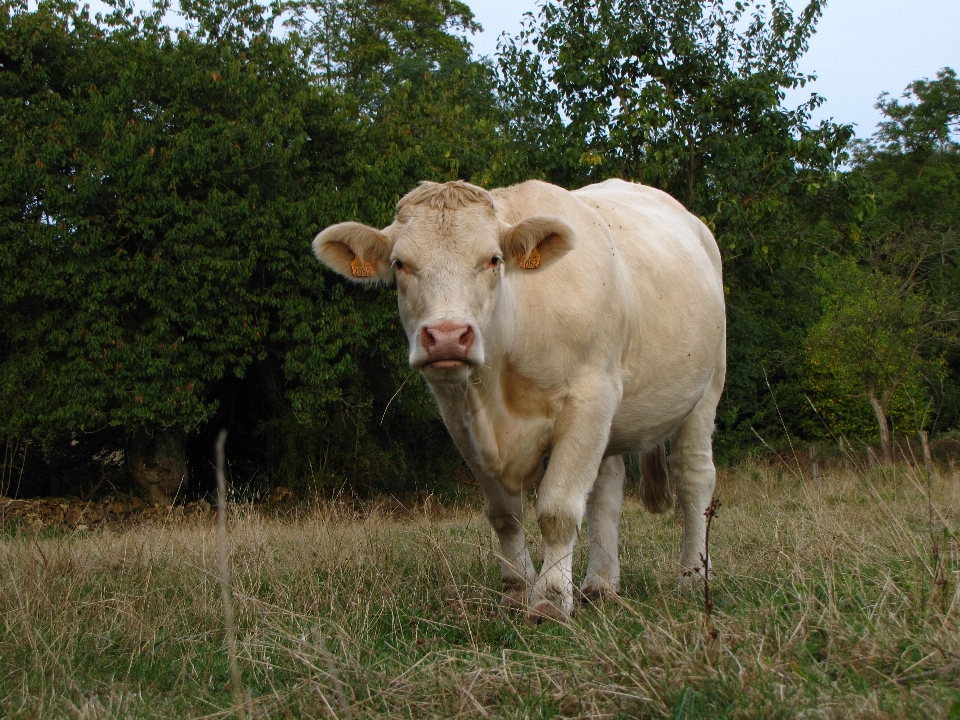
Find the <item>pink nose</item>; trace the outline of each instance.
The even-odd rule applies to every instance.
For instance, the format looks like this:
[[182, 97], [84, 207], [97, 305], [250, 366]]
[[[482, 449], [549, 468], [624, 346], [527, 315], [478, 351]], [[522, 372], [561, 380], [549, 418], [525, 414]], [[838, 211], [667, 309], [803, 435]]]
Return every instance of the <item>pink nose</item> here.
[[428, 357], [427, 363], [450, 360], [465, 361], [474, 341], [474, 329], [469, 325], [461, 325], [450, 323], [442, 323], [422, 328], [421, 333], [421, 341]]

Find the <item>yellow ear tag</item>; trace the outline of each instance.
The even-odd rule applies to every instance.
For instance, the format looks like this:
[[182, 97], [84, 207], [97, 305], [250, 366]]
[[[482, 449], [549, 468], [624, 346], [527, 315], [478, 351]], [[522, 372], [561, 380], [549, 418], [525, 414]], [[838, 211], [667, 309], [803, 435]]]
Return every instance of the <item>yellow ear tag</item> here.
[[523, 269], [534, 269], [538, 268], [540, 264], [541, 256], [536, 247], [534, 247], [525, 258], [519, 258], [519, 267]]
[[371, 263], [363, 261], [359, 256], [355, 256], [354, 260], [351, 263], [351, 270], [354, 277], [372, 277], [374, 274], [374, 270]]

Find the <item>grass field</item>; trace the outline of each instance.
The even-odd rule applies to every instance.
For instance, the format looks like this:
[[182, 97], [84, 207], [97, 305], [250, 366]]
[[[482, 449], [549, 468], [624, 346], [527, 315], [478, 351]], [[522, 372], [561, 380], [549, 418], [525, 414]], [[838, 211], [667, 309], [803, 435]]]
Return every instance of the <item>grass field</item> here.
[[[672, 516], [651, 516], [629, 501], [622, 522], [623, 599], [602, 608], [582, 607], [570, 623], [532, 626], [498, 606], [496, 543], [478, 508], [449, 509], [427, 502], [406, 510], [325, 505], [274, 518], [247, 506], [232, 509], [229, 527], [240, 667], [252, 717], [550, 718], [555, 717], [812, 717], [843, 718], [960, 717], [960, 473], [944, 467], [936, 480], [907, 465], [884, 471], [823, 470], [817, 482], [784, 468], [754, 463], [723, 471], [717, 488], [722, 505], [712, 528], [715, 607], [707, 620], [701, 591], [680, 588], [675, 571], [681, 529]], [[218, 573], [216, 526], [207, 519], [80, 533], [39, 534], [8, 528], [0, 540], [0, 717], [225, 717], [233, 715]], [[586, 565], [585, 537], [578, 546], [575, 570], [581, 577]]]

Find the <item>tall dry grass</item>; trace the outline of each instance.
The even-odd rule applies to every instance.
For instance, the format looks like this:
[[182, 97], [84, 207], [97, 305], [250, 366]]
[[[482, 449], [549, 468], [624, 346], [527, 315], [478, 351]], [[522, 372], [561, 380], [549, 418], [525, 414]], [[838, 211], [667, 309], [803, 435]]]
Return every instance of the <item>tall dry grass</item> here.
[[[622, 524], [623, 597], [603, 608], [583, 607], [570, 623], [533, 626], [498, 607], [496, 541], [479, 512], [421, 505], [404, 512], [323, 504], [275, 518], [248, 507], [233, 508], [229, 529], [239, 662], [254, 717], [531, 717], [960, 717], [960, 475], [946, 468], [936, 480], [909, 465], [878, 471], [822, 470], [818, 482], [785, 467], [752, 463], [722, 473], [717, 491], [724, 502], [711, 529], [713, 612], [707, 622], [700, 589], [681, 589], [675, 572], [681, 529], [672, 517], [646, 515], [635, 501], [628, 502]], [[231, 715], [230, 671], [225, 648], [215, 525], [181, 522], [126, 529], [42, 536], [11, 530], [0, 541], [0, 711], [2, 717], [221, 717]], [[580, 542], [575, 567], [582, 578], [587, 550]]]

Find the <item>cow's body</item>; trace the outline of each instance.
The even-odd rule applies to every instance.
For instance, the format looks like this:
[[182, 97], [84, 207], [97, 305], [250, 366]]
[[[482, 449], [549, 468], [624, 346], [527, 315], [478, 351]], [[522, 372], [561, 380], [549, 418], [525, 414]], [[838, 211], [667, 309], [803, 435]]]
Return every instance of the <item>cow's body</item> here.
[[[725, 326], [720, 254], [708, 229], [667, 194], [615, 179], [572, 192], [534, 181], [488, 193], [463, 183], [425, 184], [403, 199], [395, 223], [382, 232], [347, 223], [324, 230], [314, 243], [319, 258], [347, 275], [347, 261], [370, 266], [369, 279], [389, 280], [389, 260], [397, 266], [401, 316], [411, 344], [411, 366], [423, 369], [452, 437], [485, 491], [485, 513], [501, 540], [505, 595], [526, 605], [532, 616], [559, 615], [572, 611], [571, 553], [583, 517], [587, 518], [591, 540], [590, 563], [582, 591], [588, 596], [619, 591], [617, 532], [622, 502], [624, 452], [643, 453], [647, 505], [658, 511], [669, 506], [661, 444], [670, 439], [676, 492], [684, 514], [683, 567], [699, 567], [704, 549], [704, 514], [716, 482], [710, 443], [714, 418], [725, 375]], [[546, 553], [539, 578], [533, 569], [523, 536], [523, 490], [537, 484], [537, 514]]]

